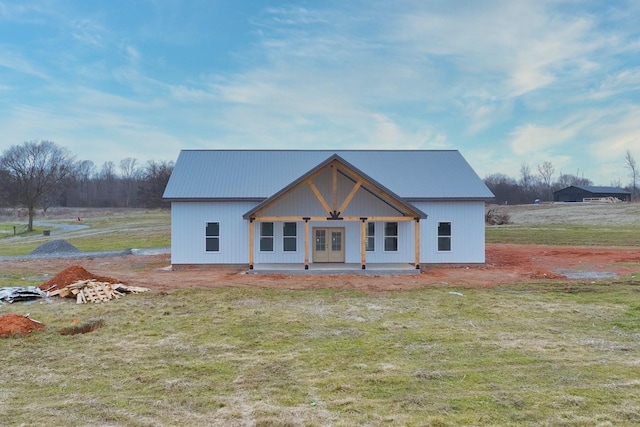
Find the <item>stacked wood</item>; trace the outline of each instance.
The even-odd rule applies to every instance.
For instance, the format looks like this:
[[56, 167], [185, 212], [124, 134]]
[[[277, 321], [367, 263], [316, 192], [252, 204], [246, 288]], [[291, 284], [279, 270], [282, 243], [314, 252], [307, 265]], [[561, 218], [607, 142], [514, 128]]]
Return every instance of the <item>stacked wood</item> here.
[[38, 287], [44, 291], [52, 291], [63, 288], [78, 281], [85, 280], [93, 280], [111, 283], [119, 283], [119, 280], [109, 277], [96, 275], [88, 271], [79, 265], [73, 265], [60, 272], [50, 279]]
[[114, 283], [91, 279], [87, 280], [78, 280], [62, 288], [56, 289], [47, 293], [48, 296], [56, 296], [74, 298], [78, 304], [90, 302], [98, 303], [120, 298], [126, 294], [131, 293], [139, 293], [149, 291], [149, 288], [130, 286], [120, 283]]

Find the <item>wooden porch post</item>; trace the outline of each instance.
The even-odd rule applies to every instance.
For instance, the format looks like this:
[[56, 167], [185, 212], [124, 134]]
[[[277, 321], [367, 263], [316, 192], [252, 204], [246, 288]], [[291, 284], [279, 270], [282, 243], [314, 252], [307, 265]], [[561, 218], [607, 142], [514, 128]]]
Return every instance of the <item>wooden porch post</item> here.
[[416, 269], [420, 269], [420, 220], [419, 218], [415, 218], [415, 265]]
[[304, 222], [304, 266], [305, 270], [309, 270], [309, 247], [308, 243], [309, 237], [309, 222], [310, 218], [309, 217], [305, 217], [303, 218]]
[[366, 232], [366, 225], [367, 217], [362, 217], [360, 218], [361, 222], [360, 232], [361, 242], [360, 248], [361, 254], [361, 267], [363, 270], [366, 269], [366, 237], [367, 239]]
[[249, 268], [253, 270], [254, 264], [254, 218], [250, 218], [249, 221], [249, 246], [248, 244], [249, 250]]

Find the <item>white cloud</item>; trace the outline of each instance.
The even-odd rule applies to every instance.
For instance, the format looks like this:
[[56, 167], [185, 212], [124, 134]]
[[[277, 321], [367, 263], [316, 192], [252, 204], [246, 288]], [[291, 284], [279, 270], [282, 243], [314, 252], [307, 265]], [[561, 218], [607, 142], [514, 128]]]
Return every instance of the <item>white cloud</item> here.
[[547, 87], [563, 78], [576, 78], [595, 68], [588, 56], [606, 49], [615, 50], [614, 41], [605, 34], [595, 31], [595, 17], [585, 13], [562, 13], [563, 2], [536, 0], [514, 2], [506, 0], [490, 2], [470, 2], [459, 8], [452, 7], [440, 10], [431, 3], [423, 5], [424, 10], [413, 10], [400, 15], [393, 15], [389, 18], [393, 23], [389, 37], [406, 45], [408, 51], [418, 52], [435, 59], [437, 64], [447, 63], [464, 79], [459, 82], [463, 87], [477, 89], [478, 84], [500, 98], [513, 98]]
[[306, 8], [302, 7], [286, 6], [288, 7], [276, 7], [278, 8], [271, 7], [266, 9], [266, 12], [275, 23], [279, 25], [306, 25], [318, 23], [325, 23], [328, 21], [320, 13], [314, 12]]
[[634, 92], [640, 92], [640, 67], [634, 67], [632, 68], [624, 69], [615, 73], [607, 75], [596, 90], [593, 91], [589, 96], [593, 99], [597, 100], [619, 95], [621, 94], [628, 95]]
[[541, 151], [549, 147], [553, 147], [565, 143], [575, 135], [575, 129], [558, 127], [543, 126], [532, 124], [527, 124], [516, 129], [510, 135], [510, 146], [514, 153], [521, 156]]
[[86, 18], [71, 21], [66, 24], [71, 32], [73, 38], [82, 43], [95, 47], [104, 48], [104, 35], [105, 31], [103, 27], [94, 21]]
[[118, 141], [124, 141], [121, 150], [132, 157], [132, 139], [152, 153], [167, 152], [153, 141], [169, 146], [169, 158], [174, 158], [178, 147], [313, 148], [456, 148], [469, 155], [472, 165], [488, 173], [517, 173], [523, 159], [534, 165], [547, 160], [566, 171], [596, 169], [597, 162], [612, 162], [628, 147], [638, 151], [638, 93], [640, 89], [639, 43], [634, 4], [576, 3], [572, 0], [499, 0], [488, 2], [369, 2], [355, 14], [357, 6], [351, 2], [323, 3], [279, 7], [249, 6], [232, 17], [243, 28], [229, 27], [225, 36], [211, 30], [213, 14], [221, 25], [228, 17], [224, 6], [205, 1], [180, 3], [152, 2], [130, 9], [141, 14], [116, 22], [119, 12], [106, 7], [86, 6], [81, 10], [63, 2], [32, 2], [28, 8], [0, 0], [0, 19], [59, 35], [46, 41], [50, 51], [21, 50], [17, 43], [0, 41], [0, 67], [8, 68], [14, 80], [3, 80], [0, 125], [18, 139], [58, 137], [81, 146], [91, 132], [115, 156]]
[[25, 57], [20, 53], [15, 52], [5, 48], [4, 50], [0, 44], [0, 66], [14, 71], [21, 74], [26, 74], [47, 80], [51, 78], [46, 72]]
[[640, 156], [640, 106], [633, 106], [625, 105], [618, 108], [609, 115], [605, 116], [602, 121], [596, 123], [592, 130], [595, 136], [594, 141], [589, 147], [589, 151], [594, 158], [604, 161], [615, 161], [619, 159], [622, 161], [627, 149]]
[[126, 56], [129, 61], [133, 63], [137, 63], [140, 59], [140, 52], [134, 47], [130, 45], [126, 45], [124, 49], [126, 53]]

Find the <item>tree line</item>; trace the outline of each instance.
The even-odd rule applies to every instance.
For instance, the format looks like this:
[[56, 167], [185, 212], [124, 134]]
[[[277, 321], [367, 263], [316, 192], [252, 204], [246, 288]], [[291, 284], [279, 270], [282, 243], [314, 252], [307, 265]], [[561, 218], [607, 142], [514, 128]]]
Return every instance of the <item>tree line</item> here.
[[33, 230], [33, 219], [36, 208], [46, 210], [50, 206], [71, 207], [117, 207], [152, 208], [169, 207], [161, 198], [174, 166], [173, 161], [160, 161], [150, 160], [143, 164], [132, 158], [125, 158], [117, 164], [111, 161], [106, 162], [99, 167], [89, 160], [77, 160], [69, 150], [50, 141], [29, 141], [6, 149], [0, 158], [0, 207], [23, 207], [27, 209], [29, 218], [28, 229]]
[[[553, 201], [553, 192], [571, 186], [592, 186], [593, 182], [583, 176], [559, 172], [556, 177], [556, 170], [551, 162], [545, 161], [537, 166], [534, 172], [527, 162], [521, 164], [518, 178], [514, 178], [501, 173], [492, 174], [484, 178], [484, 182], [495, 196], [494, 203], [501, 204], [521, 204], [532, 203], [536, 200], [543, 201]], [[638, 192], [637, 184], [640, 179], [640, 171], [631, 152], [627, 149], [624, 161], [630, 180], [629, 184], [623, 187], [620, 180], [611, 182], [610, 187], [623, 188], [631, 193], [631, 200], [637, 200]]]
[[[117, 163], [107, 161], [99, 167], [89, 160], [77, 160], [69, 150], [50, 141], [28, 141], [5, 150], [0, 158], [0, 207], [27, 207], [29, 217], [28, 228], [31, 232], [36, 208], [46, 209], [51, 206], [72, 207], [117, 207], [152, 208], [169, 207], [161, 197], [175, 165], [172, 161], [148, 161], [141, 165], [137, 159], [126, 158]], [[499, 173], [488, 176], [483, 180], [495, 196], [494, 202], [500, 204], [516, 204], [531, 203], [535, 200], [552, 201], [554, 191], [573, 185], [593, 185], [592, 181], [582, 176], [560, 173], [555, 177], [555, 168], [551, 162], [546, 161], [538, 165], [534, 173], [526, 162], [521, 165], [518, 179]], [[632, 153], [628, 149], [624, 161], [632, 182], [625, 188], [632, 193], [632, 200], [636, 199], [638, 182], [640, 174]], [[621, 187], [620, 182], [612, 182], [610, 186]]]

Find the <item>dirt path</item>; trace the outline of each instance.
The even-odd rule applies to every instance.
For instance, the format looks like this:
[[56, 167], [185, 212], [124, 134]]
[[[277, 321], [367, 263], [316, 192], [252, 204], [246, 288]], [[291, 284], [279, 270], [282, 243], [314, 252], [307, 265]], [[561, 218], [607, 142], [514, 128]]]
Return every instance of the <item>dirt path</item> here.
[[312, 288], [340, 288], [373, 291], [382, 291], [417, 288], [432, 286], [487, 287], [536, 281], [567, 282], [566, 273], [595, 273], [581, 274], [583, 278], [576, 281], [595, 280], [600, 275], [624, 276], [640, 272], [640, 250], [625, 248], [578, 248], [532, 245], [488, 244], [487, 249], [487, 264], [477, 266], [432, 266], [420, 275], [377, 276], [373, 275], [288, 275], [248, 274], [237, 269], [222, 269], [218, 268], [175, 271], [170, 270], [170, 254], [146, 255], [131, 255], [102, 258], [77, 258], [1, 261], [0, 266], [2, 270], [20, 269], [51, 276], [72, 265], [80, 265], [94, 274], [110, 276], [135, 286], [144, 286], [156, 291], [169, 291], [181, 288], [235, 286], [299, 289]]

